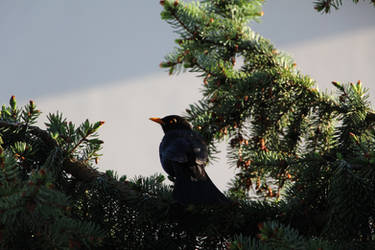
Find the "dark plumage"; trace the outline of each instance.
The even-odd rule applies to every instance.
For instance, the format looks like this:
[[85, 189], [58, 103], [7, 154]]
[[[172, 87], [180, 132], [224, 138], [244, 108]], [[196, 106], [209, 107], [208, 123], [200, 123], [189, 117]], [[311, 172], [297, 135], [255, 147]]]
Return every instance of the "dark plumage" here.
[[190, 204], [214, 204], [228, 202], [228, 200], [217, 188], [212, 182], [208, 176], [204, 168], [207, 162], [208, 158], [207, 146], [201, 137], [197, 133], [193, 131], [190, 125], [186, 120], [179, 116], [173, 115], [162, 118], [151, 118], [149, 119], [160, 124], [165, 134], [160, 145], [159, 150], [160, 160], [163, 168], [169, 175], [175, 179], [174, 185], [173, 196], [175, 200], [185, 205]]

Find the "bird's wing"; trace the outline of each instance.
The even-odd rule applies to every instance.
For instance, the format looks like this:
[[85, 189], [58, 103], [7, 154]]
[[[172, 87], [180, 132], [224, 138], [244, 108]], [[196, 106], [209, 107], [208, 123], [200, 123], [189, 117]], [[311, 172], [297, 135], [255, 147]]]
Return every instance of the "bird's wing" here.
[[191, 147], [186, 139], [181, 137], [179, 138], [172, 138], [165, 140], [167, 142], [165, 143], [162, 142], [160, 150], [160, 155], [161, 159], [181, 163], [185, 163], [189, 161], [189, 151], [191, 151]]
[[183, 165], [187, 164], [189, 160], [187, 151], [188, 153], [189, 146], [187, 142], [182, 138], [169, 136], [167, 134], [163, 139], [160, 145], [159, 151], [161, 163], [164, 170], [171, 176], [176, 177], [176, 173], [175, 169], [174, 169], [176, 165]]
[[161, 162], [164, 169], [170, 176], [176, 177], [175, 180], [173, 194], [174, 199], [185, 205], [190, 204], [217, 204], [228, 203], [228, 200], [213, 183], [205, 172], [204, 167], [207, 161], [208, 156], [206, 144], [204, 142], [198, 135], [191, 131], [175, 131], [166, 133], [160, 145], [159, 149]]
[[[175, 133], [168, 133], [164, 138], [160, 146], [160, 157], [162, 165], [164, 169], [168, 174], [172, 176], [176, 176], [177, 172], [183, 171], [188, 175], [194, 178], [201, 179], [206, 178], [206, 174], [204, 170], [204, 167], [207, 161], [207, 150], [205, 145], [196, 135], [192, 133], [177, 132]], [[177, 171], [174, 167], [184, 168]]]
[[191, 135], [191, 143], [192, 147], [195, 157], [195, 162], [199, 165], [204, 165], [207, 163], [208, 159], [208, 154], [207, 147], [205, 143], [202, 138], [195, 133], [192, 132]]

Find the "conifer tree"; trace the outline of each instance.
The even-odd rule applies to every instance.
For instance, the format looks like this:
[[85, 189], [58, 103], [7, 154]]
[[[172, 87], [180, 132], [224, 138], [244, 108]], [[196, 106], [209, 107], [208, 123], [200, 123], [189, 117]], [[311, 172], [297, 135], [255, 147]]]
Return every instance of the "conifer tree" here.
[[[317, 11], [326, 13], [330, 13], [332, 8], [336, 10], [340, 8], [343, 3], [342, 0], [318, 0], [314, 2], [314, 7]], [[374, 6], [375, 6], [375, 0], [368, 0], [368, 2]], [[360, 1], [358, 0], [354, 0], [352, 1], [356, 4]]]
[[[203, 81], [203, 97], [200, 102], [190, 106], [186, 111], [187, 116], [197, 130], [201, 130], [213, 153], [217, 143], [226, 138], [228, 142], [228, 157], [239, 171], [230, 190], [231, 197], [246, 198], [251, 189], [270, 204], [276, 204], [280, 210], [276, 220], [296, 229], [303, 235], [348, 243], [359, 242], [370, 243], [372, 239], [374, 203], [373, 193], [374, 185], [374, 173], [373, 168], [375, 160], [373, 151], [375, 114], [371, 109], [367, 99], [366, 91], [360, 82], [345, 84], [331, 82], [337, 88], [337, 96], [331, 96], [316, 89], [314, 80], [300, 73], [296, 68], [296, 64], [291, 58], [280, 52], [267, 40], [252, 30], [248, 24], [262, 16], [261, 5], [263, 1], [219, 0], [208, 0], [187, 4], [171, 0], [162, 2], [164, 9], [162, 16], [178, 33], [177, 48], [167, 56], [161, 66], [169, 69], [170, 73], [186, 70], [199, 73]], [[315, 9], [329, 11], [329, 6], [338, 8], [342, 1], [316, 1]], [[243, 65], [235, 66], [239, 58], [243, 61]]]
[[[375, 159], [374, 132], [375, 112], [370, 108], [365, 90], [360, 82], [344, 84], [332, 82], [338, 91], [336, 97], [316, 90], [314, 80], [300, 73], [293, 60], [277, 50], [268, 40], [251, 30], [248, 23], [262, 16], [262, 0], [205, 0], [188, 4], [175, 0], [159, 1], [163, 7], [162, 16], [179, 34], [176, 49], [160, 64], [172, 74], [184, 70], [199, 73], [203, 83], [203, 99], [186, 110], [186, 116], [207, 141], [211, 154], [215, 155], [217, 143], [227, 138], [228, 143], [228, 156], [238, 172], [228, 193], [234, 203], [220, 206], [183, 206], [173, 201], [170, 186], [163, 183], [165, 177], [158, 175], [130, 179], [125, 176], [119, 177], [113, 171], [101, 172], [94, 168], [102, 145], [97, 132], [104, 122], [91, 123], [87, 120], [77, 127], [59, 113], [48, 115], [45, 130], [34, 125], [40, 113], [33, 101], [24, 107], [18, 108], [14, 95], [8, 105], [2, 105], [0, 116], [0, 249], [370, 249], [374, 247], [374, 201]], [[259, 199], [249, 199], [249, 190], [254, 190]], [[243, 61], [243, 65], [237, 66], [238, 61]]]

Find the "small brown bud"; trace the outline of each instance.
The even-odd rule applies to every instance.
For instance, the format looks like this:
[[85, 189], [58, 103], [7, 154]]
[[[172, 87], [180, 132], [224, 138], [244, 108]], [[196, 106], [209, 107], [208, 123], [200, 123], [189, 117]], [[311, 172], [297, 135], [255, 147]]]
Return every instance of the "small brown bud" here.
[[266, 147], [264, 138], [261, 138], [259, 142], [260, 142], [261, 150], [266, 151], [268, 151], [267, 147]]
[[267, 188], [268, 194], [267, 196], [270, 197], [274, 197], [273, 191], [271, 187], [269, 187]]
[[270, 88], [269, 87], [268, 92], [270, 98], [274, 96], [273, 95], [272, 88]]
[[261, 181], [259, 177], [258, 177], [256, 182], [256, 186], [255, 189], [258, 190], [259, 190], [259, 189], [261, 185]]
[[46, 174], [45, 170], [44, 169], [40, 169], [39, 172], [40, 175], [43, 176]]

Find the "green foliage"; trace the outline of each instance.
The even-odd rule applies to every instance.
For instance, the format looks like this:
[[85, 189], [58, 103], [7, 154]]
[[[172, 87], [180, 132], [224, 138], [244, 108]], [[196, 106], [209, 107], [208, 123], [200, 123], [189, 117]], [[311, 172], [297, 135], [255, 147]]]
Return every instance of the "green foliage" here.
[[[336, 96], [316, 90], [314, 80], [301, 74], [291, 58], [275, 49], [271, 43], [253, 31], [247, 25], [262, 15], [260, 8], [262, 1], [217, 1], [213, 0], [187, 4], [175, 1], [165, 1], [162, 17], [179, 33], [177, 48], [167, 56], [161, 66], [169, 69], [169, 73], [179, 72], [183, 69], [199, 73], [203, 81], [202, 89], [203, 97], [199, 102], [190, 106], [186, 111], [186, 116], [207, 141], [212, 155], [216, 152], [217, 143], [225, 140], [228, 145], [228, 162], [238, 170], [229, 190], [229, 195], [234, 199], [250, 199], [250, 194], [271, 204], [276, 203], [279, 210], [274, 215], [275, 220], [288, 226], [285, 232], [296, 237], [294, 242], [286, 239], [266, 245], [276, 249], [284, 247], [292, 249], [304, 249], [312, 239], [335, 245], [334, 240], [340, 240], [340, 249], [355, 249], [371, 245], [374, 232], [373, 221], [375, 203], [372, 197], [374, 188], [373, 167], [375, 160], [373, 151], [375, 114], [367, 100], [366, 90], [362, 86], [361, 82], [344, 84], [333, 82], [338, 92]], [[341, 1], [317, 1], [316, 8], [320, 11], [341, 5]], [[264, 244], [250, 239], [245, 243], [251, 248], [256, 244], [261, 248]], [[235, 65], [240, 58], [244, 62], [239, 66]], [[300, 240], [302, 245], [293, 245]]]
[[[336, 10], [338, 10], [343, 3], [342, 4], [342, 0], [318, 0], [314, 2], [314, 8], [318, 11], [322, 13], [330, 13], [332, 8], [333, 8]], [[370, 4], [372, 4], [375, 8], [375, 1], [373, 0], [369, 0]], [[354, 0], [352, 1], [356, 4], [360, 1], [358, 0]]]
[[300, 235], [297, 231], [290, 227], [279, 224], [279, 223], [270, 221], [259, 225], [260, 232], [257, 236], [258, 240], [253, 238], [240, 235], [234, 237], [234, 241], [229, 245], [229, 249], [236, 250], [248, 249], [259, 250], [275, 250], [273, 249], [296, 250], [300, 249], [303, 250], [330, 249], [338, 248], [340, 249], [338, 244], [334, 244], [314, 238], [315, 239], [306, 239]]
[[3, 115], [0, 120], [0, 136], [2, 143], [0, 149], [0, 244], [2, 249], [174, 249], [195, 247], [205, 249], [223, 248], [233, 236], [241, 232], [250, 235], [257, 233], [257, 222], [276, 217], [277, 205], [258, 202], [239, 202], [224, 207], [194, 206], [183, 207], [172, 200], [171, 187], [164, 184], [164, 177], [160, 175], [145, 177], [137, 177], [129, 181], [126, 176], [119, 177], [112, 171], [102, 173], [95, 170], [94, 165], [98, 152], [91, 149], [99, 149], [94, 144], [101, 144], [96, 132], [103, 122], [92, 123], [86, 121], [78, 127], [66, 121], [61, 114], [49, 114], [45, 131], [30, 124], [22, 118], [23, 109], [4, 107], [17, 115]]
[[[100, 172], [94, 169], [103, 143], [99, 138], [97, 132], [104, 122], [91, 123], [87, 120], [78, 126], [68, 121], [60, 113], [48, 114], [45, 131], [35, 125], [40, 112], [32, 101], [23, 108], [18, 107], [14, 95], [7, 106], [2, 106], [0, 116], [0, 249], [373, 249], [374, 228], [375, 152], [375, 114], [370, 107], [365, 90], [360, 82], [347, 84], [333, 83], [337, 90], [336, 96], [318, 91], [313, 80], [299, 72], [291, 58], [275, 49], [271, 42], [251, 30], [248, 25], [262, 17], [261, 0], [207, 0], [186, 4], [176, 0], [159, 1], [163, 6], [161, 17], [173, 27], [179, 36], [176, 49], [159, 66], [168, 69], [170, 74], [186, 70], [199, 73], [203, 81], [203, 99], [186, 109], [186, 116], [207, 141], [211, 157], [215, 155], [217, 142], [227, 141], [229, 164], [238, 169], [228, 193], [234, 202], [223, 206], [183, 206], [173, 201], [171, 193], [172, 187], [164, 184], [164, 176], [158, 175], [129, 179], [125, 176], [118, 177], [114, 171]], [[342, 1], [326, 1], [338, 5]], [[256, 199], [251, 199], [249, 190]], [[242, 65], [236, 65], [242, 59]]]
[[52, 138], [56, 140], [57, 144], [72, 157], [73, 157], [84, 162], [92, 161], [96, 161], [99, 156], [98, 152], [101, 148], [103, 141], [99, 140], [96, 132], [100, 126], [101, 126], [105, 123], [103, 121], [99, 121], [91, 125], [88, 119], [76, 128], [72, 122], [67, 122], [66, 119], [63, 119], [62, 114], [57, 113], [55, 114], [51, 114], [47, 117], [49, 121], [46, 125], [47, 126]]
[[98, 226], [91, 222], [78, 219], [71, 212], [71, 207], [74, 205], [67, 194], [62, 191], [62, 183], [56, 180], [61, 177], [62, 159], [61, 151], [57, 148], [47, 150], [41, 139], [37, 138], [34, 127], [32, 127], [40, 113], [32, 101], [22, 110], [17, 108], [14, 96], [11, 97], [9, 107], [2, 106], [0, 133], [1, 140], [0, 153], [0, 212], [0, 243], [1, 249], [57, 249], [90, 248], [99, 244], [103, 233]]

